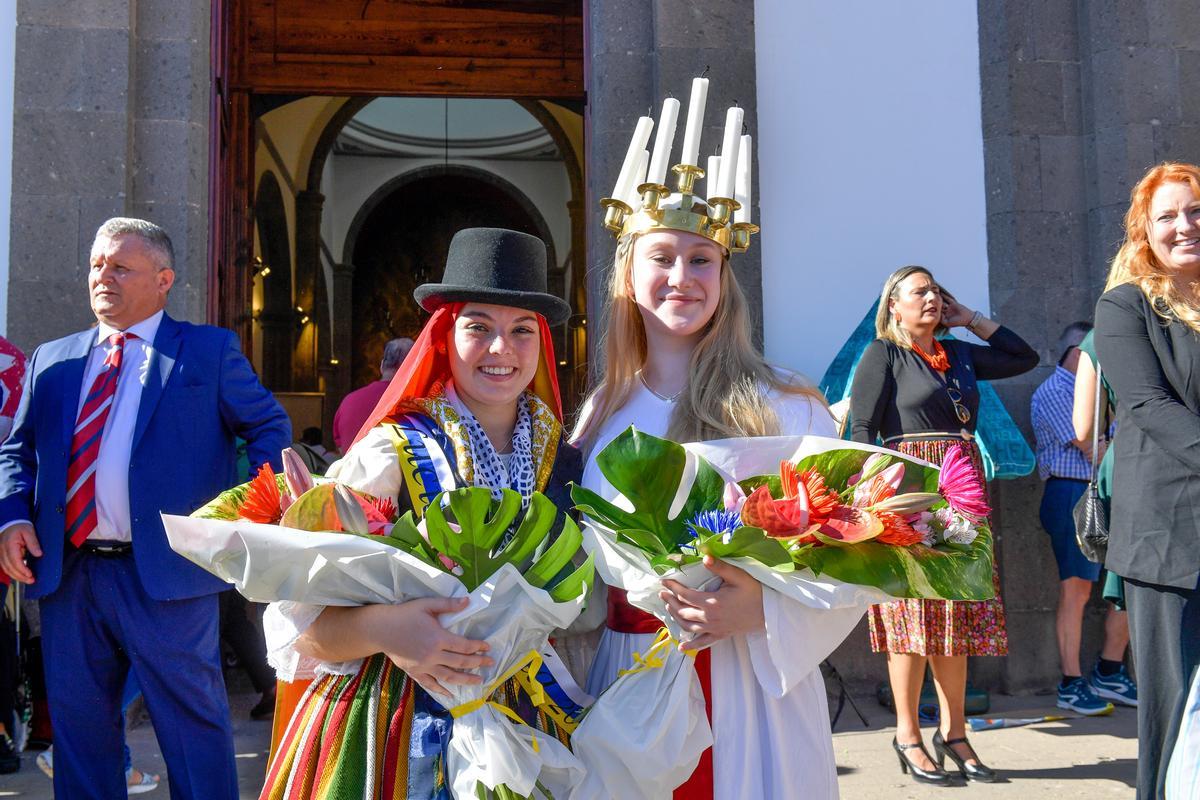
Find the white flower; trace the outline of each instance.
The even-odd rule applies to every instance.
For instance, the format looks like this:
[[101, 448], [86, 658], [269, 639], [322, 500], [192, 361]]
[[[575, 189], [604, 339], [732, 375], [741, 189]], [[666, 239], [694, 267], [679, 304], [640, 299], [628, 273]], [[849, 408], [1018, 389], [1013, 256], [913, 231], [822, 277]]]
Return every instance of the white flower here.
[[927, 511], [922, 511], [909, 518], [909, 522], [915, 530], [923, 536], [922, 544], [931, 547], [938, 543], [938, 535], [929, 522], [934, 519], [934, 513]]
[[969, 546], [977, 536], [978, 532], [971, 521], [956, 513], [951, 512], [949, 522], [946, 526], [943, 534], [946, 541]]

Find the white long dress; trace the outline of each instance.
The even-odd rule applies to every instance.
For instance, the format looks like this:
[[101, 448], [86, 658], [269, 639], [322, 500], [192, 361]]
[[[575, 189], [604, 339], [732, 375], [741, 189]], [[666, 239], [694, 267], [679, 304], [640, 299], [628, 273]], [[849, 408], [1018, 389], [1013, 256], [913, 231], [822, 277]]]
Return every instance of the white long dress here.
[[[866, 611], [867, 605], [820, 610], [796, 602], [763, 587], [765, 631], [723, 640], [711, 647], [711, 662], [714, 798], [812, 799], [837, 798], [838, 788], [825, 688], [818, 665], [838, 646]], [[597, 468], [594, 455], [631, 424], [649, 435], [665, 437], [673, 404], [638, 385], [627, 403], [603, 424], [585, 466], [582, 484], [610, 500], [619, 495]], [[618, 677], [618, 670], [630, 667], [634, 651], [644, 652], [654, 638], [653, 634], [624, 634], [605, 628], [588, 680], [587, 691], [595, 697]], [[833, 419], [822, 406], [801, 395], [774, 395], [774, 407], [781, 421], [781, 434], [837, 436]], [[584, 420], [591, 408], [585, 407], [581, 416]]]

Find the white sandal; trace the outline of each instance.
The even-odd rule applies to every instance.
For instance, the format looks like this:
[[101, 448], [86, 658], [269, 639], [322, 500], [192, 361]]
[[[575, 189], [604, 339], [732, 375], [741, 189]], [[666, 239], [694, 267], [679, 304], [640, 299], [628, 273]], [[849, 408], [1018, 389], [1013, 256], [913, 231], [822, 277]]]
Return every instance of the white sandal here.
[[141, 776], [140, 782], [134, 783], [130, 782], [135, 769], [131, 767], [126, 773], [127, 787], [127, 791], [129, 795], [140, 794], [154, 790], [159, 784], [160, 779], [158, 775], [152, 775], [146, 772], [138, 771]]

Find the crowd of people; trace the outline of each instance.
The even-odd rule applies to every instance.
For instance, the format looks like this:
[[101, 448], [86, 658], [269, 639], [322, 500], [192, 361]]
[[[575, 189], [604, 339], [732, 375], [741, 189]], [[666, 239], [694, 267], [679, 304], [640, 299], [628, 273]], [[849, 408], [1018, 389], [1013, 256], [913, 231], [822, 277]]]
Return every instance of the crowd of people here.
[[[172, 798], [238, 797], [231, 724], [219, 648], [222, 625], [250, 618], [221, 582], [171, 551], [159, 513], [187, 514], [234, 483], [239, 439], [253, 465], [279, 463], [293, 439], [287, 414], [258, 380], [232, 332], [175, 320], [164, 311], [174, 277], [172, 243], [164, 230], [146, 221], [118, 217], [100, 226], [91, 251], [88, 289], [96, 326], [39, 347], [5, 399], [21, 394], [0, 457], [0, 569], [38, 602], [57, 796], [113, 798], [154, 788], [158, 778], [130, 769], [122, 717], [132, 678], [145, 698], [166, 763]], [[558, 509], [556, 530], [573, 511], [568, 486], [576, 482], [611, 500], [617, 494], [597, 465], [597, 453], [629, 426], [676, 442], [777, 435], [837, 436], [839, 428], [821, 394], [803, 377], [767, 362], [753, 344], [748, 305], [731, 266], [728, 239], [662, 221], [619, 235], [609, 285], [603, 373], [570, 428], [558, 393], [551, 327], [566, 320], [570, 306], [546, 290], [547, 246], [534, 236], [501, 229], [467, 228], [452, 239], [442, 282], [419, 286], [414, 298], [431, 315], [416, 340], [398, 339], [385, 347], [380, 380], [347, 397], [334, 422], [338, 459], [323, 449], [319, 429], [299, 440], [309, 469], [420, 515], [437, 490], [467, 485], [545, 494]], [[1138, 798], [1189, 798], [1200, 790], [1200, 542], [1195, 521], [1200, 463], [1200, 167], [1172, 163], [1153, 168], [1133, 189], [1124, 235], [1092, 325], [1077, 322], [1063, 332], [1056, 369], [1032, 397], [1032, 417], [1044, 494], [1040, 513], [1058, 568], [1059, 705], [1086, 715], [1111, 711], [1110, 701], [1138, 707]], [[450, 686], [481, 681], [472, 670], [490, 663], [488, 642], [451, 634], [439, 621], [467, 600], [425, 600], [351, 607], [273, 603], [265, 614], [265, 652], [276, 673], [252, 671], [261, 717], [275, 711], [277, 733], [263, 797], [318, 783], [333, 773], [358, 796], [392, 796], [397, 773], [370, 767], [399, 752], [408, 797], [439, 798], [446, 787], [439, 748], [454, 719], [439, 702]], [[802, 775], [804, 797], [837, 797], [837, 775], [820, 665], [824, 612], [782, 597], [730, 563], [706, 559], [721, 585], [709, 592], [664, 580], [661, 597], [695, 650], [714, 742], [675, 797], [794, 797]], [[906, 265], [883, 282], [873, 340], [856, 368], [846, 429], [851, 439], [936, 463], [952, 447], [963, 448], [982, 480], [983, 464], [975, 439], [982, 381], [1010, 378], [1037, 367], [1038, 353], [1016, 333], [961, 303], [924, 267]], [[864, 607], [873, 651], [885, 653], [897, 720], [893, 746], [902, 771], [931, 786], [998, 779], [966, 738], [967, 657], [1009, 653], [997, 566], [994, 598], [984, 601], [904, 600]], [[586, 684], [597, 695], [651, 643], [661, 624], [611, 587], [581, 620], [606, 620]], [[1072, 511], [1094, 480], [1110, 505], [1106, 574], [1080, 551]], [[1080, 657], [1083, 610], [1101, 574], [1112, 601], [1099, 660], [1085, 676]], [[346, 692], [368, 691], [381, 734], [371, 737], [313, 709]], [[927, 665], [932, 672], [940, 710], [930, 752], [923, 743], [918, 705]], [[0, 772], [12, 766], [12, 710], [0, 676]], [[386, 724], [405, 687], [417, 694], [404, 725]], [[319, 720], [282, 742], [278, 732], [296, 714]], [[298, 757], [333, 742], [331, 758]], [[241, 658], [251, 666], [264, 657], [251, 646]], [[1137, 683], [1124, 665], [1130, 642]], [[981, 343], [947, 335], [962, 328]]]

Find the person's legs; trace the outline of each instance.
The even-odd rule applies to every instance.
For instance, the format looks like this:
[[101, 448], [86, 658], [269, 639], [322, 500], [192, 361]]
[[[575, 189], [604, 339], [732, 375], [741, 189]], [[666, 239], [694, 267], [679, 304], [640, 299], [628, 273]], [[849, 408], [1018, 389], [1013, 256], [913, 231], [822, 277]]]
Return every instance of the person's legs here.
[[1092, 591], [1092, 581], [1077, 577], [1070, 577], [1061, 581], [1056, 616], [1056, 633], [1062, 675], [1070, 677], [1080, 677], [1082, 673], [1080, 662], [1081, 635], [1083, 614]]
[[135, 670], [166, 764], [172, 800], [234, 800], [238, 795], [231, 722], [220, 664], [218, 644], [218, 604], [215, 596], [169, 601], [156, 601], [143, 590], [132, 558], [119, 560], [120, 572], [111, 574], [106, 588], [112, 594], [120, 637]]
[[1126, 597], [1132, 646], [1139, 686], [1137, 800], [1153, 800], [1162, 796], [1168, 758], [1173, 746], [1190, 679], [1196, 666], [1200, 641], [1200, 593], [1126, 579]]
[[1107, 661], [1123, 662], [1130, 638], [1127, 612], [1110, 607], [1106, 616], [1104, 645], [1101, 652], [1101, 657]]
[[[944, 740], [960, 739], [966, 737], [965, 707], [965, 696], [968, 661], [966, 656], [942, 656], [938, 655], [929, 657], [940, 707], [940, 729]], [[968, 763], [978, 763], [978, 759], [967, 744], [958, 743], [949, 746]]]
[[[927, 659], [925, 655], [888, 653], [887, 660], [889, 677], [897, 718], [896, 741], [902, 745], [922, 742], [919, 720], [919, 699], [924, 678]], [[908, 759], [922, 770], [933, 770], [936, 765], [922, 750], [914, 749], [906, 752]]]
[[130, 665], [104, 613], [108, 598], [94, 584], [94, 573], [112, 564], [99, 556], [73, 553], [68, 555], [60, 587], [40, 602], [45, 675], [49, 707], [54, 733], [54, 788], [56, 797], [108, 799], [126, 795], [122, 758], [124, 734], [120, 709], [121, 689]]

